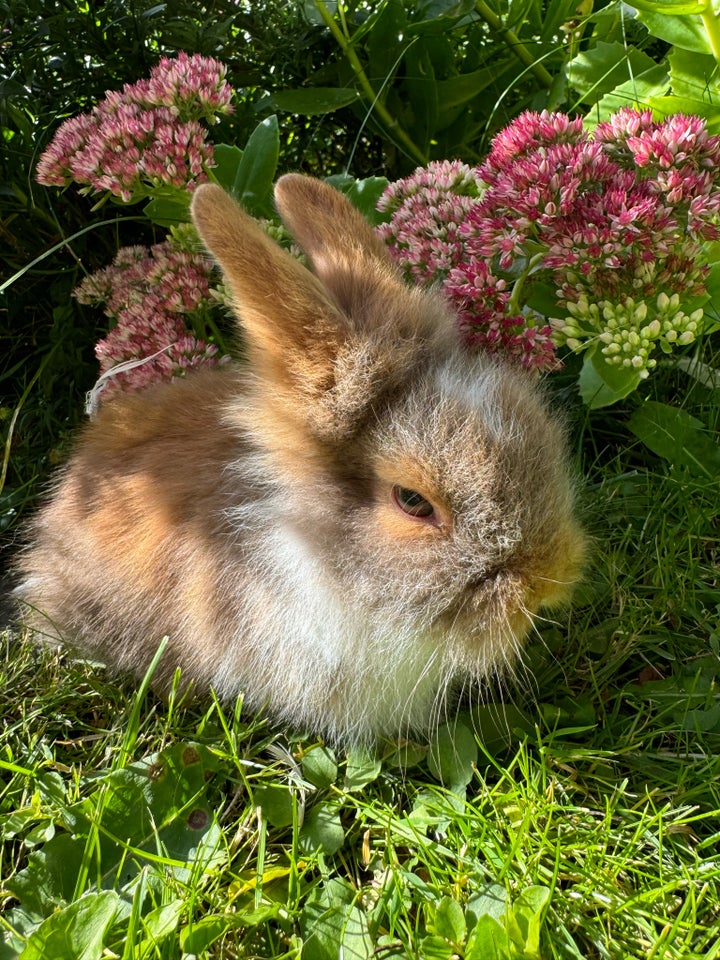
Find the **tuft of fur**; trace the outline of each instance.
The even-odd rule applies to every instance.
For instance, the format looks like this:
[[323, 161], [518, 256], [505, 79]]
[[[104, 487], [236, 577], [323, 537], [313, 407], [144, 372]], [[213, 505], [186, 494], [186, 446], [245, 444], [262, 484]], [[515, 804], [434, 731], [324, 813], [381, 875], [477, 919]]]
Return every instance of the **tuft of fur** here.
[[[581, 568], [585, 539], [573, 516], [573, 486], [561, 427], [530, 375], [463, 348], [442, 295], [406, 286], [373, 231], [344, 197], [321, 181], [290, 174], [277, 183], [276, 203], [285, 222], [308, 256], [312, 273], [280, 248], [218, 186], [202, 185], [195, 194], [191, 211], [200, 235], [222, 268], [234, 298], [250, 361], [245, 368], [197, 372], [186, 380], [112, 399], [86, 427], [48, 502], [34, 519], [20, 563], [20, 596], [32, 627], [124, 671], [142, 675], [164, 635], [170, 639], [155, 679], [161, 689], [180, 666], [183, 678], [229, 699], [242, 692], [249, 707], [266, 709], [278, 723], [317, 731], [338, 744], [425, 730], [439, 715], [455, 684], [510, 668], [538, 611], [564, 601]], [[406, 516], [392, 497], [396, 486], [418, 491], [437, 508], [432, 523]]]

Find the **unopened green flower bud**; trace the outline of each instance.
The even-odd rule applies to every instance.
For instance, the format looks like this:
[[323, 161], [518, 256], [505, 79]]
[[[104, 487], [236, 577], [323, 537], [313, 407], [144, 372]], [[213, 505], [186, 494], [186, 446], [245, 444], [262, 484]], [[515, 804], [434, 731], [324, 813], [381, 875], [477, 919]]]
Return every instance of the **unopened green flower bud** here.
[[587, 315], [589, 311], [589, 304], [587, 298], [582, 297], [575, 303], [568, 300], [567, 308], [572, 316], [576, 316], [583, 317]]
[[642, 323], [646, 319], [647, 313], [647, 304], [643, 301], [641, 301], [634, 310], [632, 314], [633, 320], [637, 323]]

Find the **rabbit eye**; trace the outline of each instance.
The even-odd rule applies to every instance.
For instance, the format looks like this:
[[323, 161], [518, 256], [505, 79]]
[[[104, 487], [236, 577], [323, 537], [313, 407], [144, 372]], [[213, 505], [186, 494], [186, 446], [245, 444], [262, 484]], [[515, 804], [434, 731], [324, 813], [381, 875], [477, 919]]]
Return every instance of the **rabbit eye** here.
[[392, 489], [393, 498], [400, 509], [409, 516], [417, 518], [430, 518], [434, 513], [434, 507], [429, 501], [416, 491], [396, 485]]

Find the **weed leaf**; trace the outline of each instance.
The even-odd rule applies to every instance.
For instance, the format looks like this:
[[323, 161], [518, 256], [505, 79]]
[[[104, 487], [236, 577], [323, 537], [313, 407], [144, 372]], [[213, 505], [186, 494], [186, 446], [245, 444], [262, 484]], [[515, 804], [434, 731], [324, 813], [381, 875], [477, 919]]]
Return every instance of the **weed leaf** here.
[[703, 423], [680, 408], [654, 401], [648, 401], [633, 414], [628, 423], [630, 431], [655, 453], [677, 466], [684, 467], [695, 475], [711, 478], [720, 475], [720, 446], [712, 439]]
[[310, 810], [305, 819], [300, 835], [300, 848], [309, 853], [321, 850], [328, 855], [334, 854], [342, 847], [345, 837], [344, 832], [340, 818], [334, 805], [326, 804], [319, 804]]
[[30, 936], [17, 960], [102, 960], [106, 936], [115, 922], [127, 908], [116, 892], [107, 890], [97, 893], [90, 893], [61, 910], [50, 915]]
[[337, 765], [334, 755], [328, 747], [316, 746], [307, 752], [303, 759], [303, 775], [311, 784], [320, 789], [326, 789], [336, 781], [338, 772]]
[[428, 765], [432, 774], [445, 786], [453, 792], [464, 794], [466, 787], [472, 779], [478, 756], [478, 747], [472, 730], [460, 720], [441, 726], [436, 732], [428, 756]]

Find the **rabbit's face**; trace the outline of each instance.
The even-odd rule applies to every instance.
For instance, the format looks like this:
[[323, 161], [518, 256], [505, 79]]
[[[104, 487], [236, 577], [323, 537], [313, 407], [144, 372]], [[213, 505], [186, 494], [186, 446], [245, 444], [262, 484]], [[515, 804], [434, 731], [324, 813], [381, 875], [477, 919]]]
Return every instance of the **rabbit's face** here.
[[443, 636], [453, 649], [447, 655], [474, 673], [513, 659], [538, 610], [562, 603], [580, 572], [585, 540], [573, 516], [573, 484], [567, 467], [563, 432], [527, 375], [488, 360], [458, 353], [429, 362], [399, 397], [397, 390], [384, 400], [378, 399], [354, 438], [331, 455], [320, 444], [312, 454], [305, 436], [306, 458], [292, 457], [292, 475], [287, 477], [287, 521], [310, 548], [335, 589], [363, 615], [386, 618], [387, 622]]

